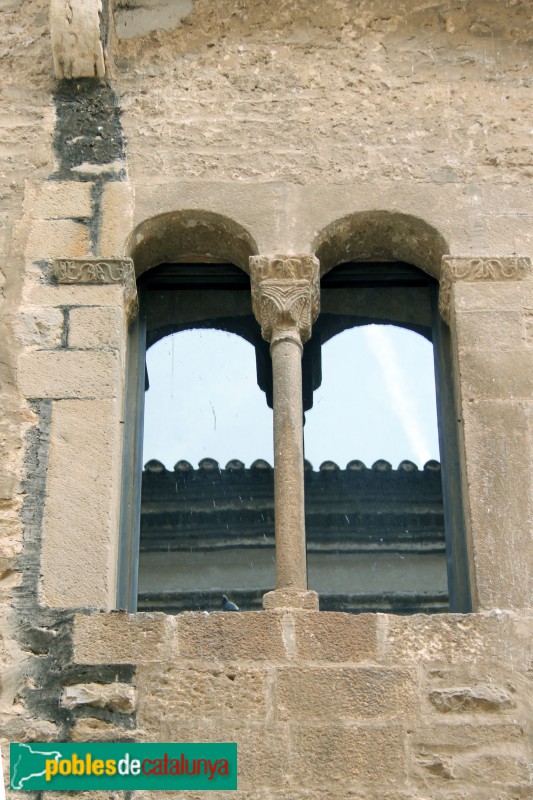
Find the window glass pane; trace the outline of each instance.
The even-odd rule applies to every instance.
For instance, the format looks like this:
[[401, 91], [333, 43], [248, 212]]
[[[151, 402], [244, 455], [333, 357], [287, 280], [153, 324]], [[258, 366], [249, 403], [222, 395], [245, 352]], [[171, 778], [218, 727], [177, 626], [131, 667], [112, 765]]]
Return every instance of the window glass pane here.
[[396, 611], [406, 613], [447, 610], [447, 575], [436, 410], [432, 343], [415, 332], [390, 325], [365, 325], [347, 329], [322, 345], [322, 384], [314, 393], [313, 407], [306, 415], [305, 435], [306, 473], [306, 514], [309, 586], [320, 593], [322, 609], [354, 611]]
[[155, 343], [146, 354], [150, 389], [146, 392], [139, 577], [139, 608], [164, 610], [173, 613], [184, 610], [219, 610], [223, 593], [242, 608], [260, 608], [262, 595], [274, 585], [274, 541], [272, 447], [272, 413], [257, 383], [255, 348], [242, 337], [219, 330], [195, 329], [173, 334]]
[[168, 336], [155, 343], [148, 351], [146, 360], [150, 387], [146, 393], [143, 460], [158, 459], [171, 469], [178, 459], [185, 459], [196, 465], [204, 457], [214, 458], [223, 466], [234, 457], [249, 464], [259, 457], [272, 461], [273, 454], [272, 433], [272, 412], [257, 384], [254, 347], [239, 336], [223, 331], [208, 329], [192, 329]]

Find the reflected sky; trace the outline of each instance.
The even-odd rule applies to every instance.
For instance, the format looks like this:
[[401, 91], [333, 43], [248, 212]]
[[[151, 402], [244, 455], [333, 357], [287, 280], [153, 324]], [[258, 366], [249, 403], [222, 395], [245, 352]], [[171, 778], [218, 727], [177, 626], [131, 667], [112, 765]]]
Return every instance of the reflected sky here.
[[[392, 326], [372, 325], [344, 331], [325, 344], [322, 351], [322, 386], [315, 392], [314, 407], [306, 414], [305, 437], [306, 456], [316, 469], [323, 460], [333, 460], [343, 468], [351, 459], [360, 459], [368, 465], [381, 458], [390, 461], [395, 468], [402, 459], [409, 459], [421, 466], [430, 458], [439, 459], [436, 416], [432, 345], [418, 334]], [[186, 459], [195, 466], [204, 457], [214, 457], [223, 468], [231, 458], [238, 458], [248, 466], [258, 457], [273, 462], [272, 431], [272, 414], [256, 381], [255, 351], [251, 344], [233, 334], [210, 330], [193, 330], [172, 335], [156, 343], [146, 354], [150, 386], [146, 398], [143, 462], [157, 458], [170, 470], [179, 459]]]

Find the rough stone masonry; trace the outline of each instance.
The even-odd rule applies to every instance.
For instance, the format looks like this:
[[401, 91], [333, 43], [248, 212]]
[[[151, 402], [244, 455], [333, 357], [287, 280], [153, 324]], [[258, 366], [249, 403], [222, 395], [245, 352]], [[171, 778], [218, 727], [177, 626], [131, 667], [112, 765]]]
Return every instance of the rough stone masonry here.
[[[0, 0], [0, 153], [2, 183], [0, 193], [0, 531], [0, 738], [5, 764], [9, 741], [238, 741], [240, 765], [238, 797], [244, 800], [527, 800], [533, 789], [533, 401], [532, 158], [533, 10], [529, 0], [404, 0], [218, 0], [115, 0]], [[473, 613], [428, 616], [354, 615], [293, 608], [290, 595], [273, 610], [235, 614], [129, 614], [116, 610], [128, 328], [133, 306], [112, 268], [132, 264], [137, 274], [166, 261], [220, 259], [250, 270], [248, 257], [275, 254], [316, 256], [323, 272], [346, 260], [402, 259], [442, 279], [442, 307], [450, 332]], [[57, 279], [57, 264], [79, 259], [107, 278], [62, 282]]]

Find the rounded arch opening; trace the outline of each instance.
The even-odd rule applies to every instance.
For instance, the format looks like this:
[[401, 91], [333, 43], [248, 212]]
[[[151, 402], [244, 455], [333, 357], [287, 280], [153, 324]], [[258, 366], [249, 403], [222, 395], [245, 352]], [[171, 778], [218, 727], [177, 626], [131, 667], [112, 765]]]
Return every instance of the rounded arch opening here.
[[447, 242], [438, 230], [420, 218], [398, 212], [376, 210], [351, 214], [332, 222], [318, 233], [313, 243], [313, 250], [320, 262], [322, 275], [337, 265], [351, 261], [401, 261], [415, 266], [439, 280], [442, 257], [448, 252]]
[[155, 216], [143, 221], [131, 233], [127, 243], [127, 253], [134, 261], [137, 278], [152, 267], [165, 263], [189, 263], [193, 262], [234, 264], [249, 273], [249, 256], [257, 254], [258, 250], [255, 240], [245, 228], [233, 220], [220, 214], [203, 210], [179, 210]]

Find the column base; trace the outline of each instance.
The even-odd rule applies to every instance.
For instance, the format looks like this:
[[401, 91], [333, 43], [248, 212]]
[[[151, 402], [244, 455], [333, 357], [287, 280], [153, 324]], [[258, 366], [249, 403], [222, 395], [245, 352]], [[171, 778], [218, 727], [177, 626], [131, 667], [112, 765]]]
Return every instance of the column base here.
[[319, 598], [317, 592], [310, 590], [284, 589], [277, 589], [266, 593], [263, 597], [263, 607], [265, 610], [288, 609], [294, 609], [319, 611]]

